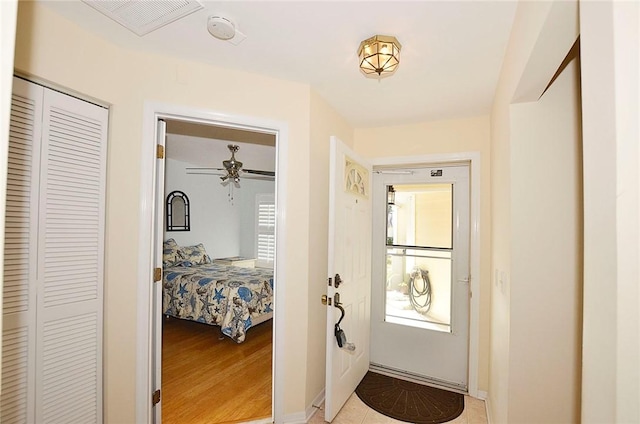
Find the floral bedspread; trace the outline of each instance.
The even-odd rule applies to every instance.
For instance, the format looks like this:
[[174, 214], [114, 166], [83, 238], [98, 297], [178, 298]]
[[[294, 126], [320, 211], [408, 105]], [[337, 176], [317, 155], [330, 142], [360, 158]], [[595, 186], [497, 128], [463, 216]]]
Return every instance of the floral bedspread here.
[[253, 324], [252, 319], [273, 312], [273, 273], [272, 269], [254, 268], [244, 268], [214, 264], [207, 264], [188, 267], [173, 267], [164, 269], [163, 284], [163, 313], [171, 316], [220, 326], [223, 334], [240, 343], [245, 340], [246, 332]]

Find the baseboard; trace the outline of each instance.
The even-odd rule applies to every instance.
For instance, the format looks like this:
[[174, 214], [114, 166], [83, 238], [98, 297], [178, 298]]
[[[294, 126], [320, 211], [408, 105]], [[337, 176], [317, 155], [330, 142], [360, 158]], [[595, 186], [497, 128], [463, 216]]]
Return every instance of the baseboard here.
[[315, 397], [311, 403], [306, 409], [304, 413], [301, 412], [292, 414], [288, 414], [284, 416], [283, 421], [286, 424], [305, 424], [311, 419], [314, 414], [318, 412], [325, 399], [325, 392], [323, 388], [322, 391]]
[[491, 410], [490, 405], [490, 401], [488, 395], [489, 394], [485, 392], [485, 399], [484, 397], [486, 415], [487, 419], [487, 423], [490, 424], [492, 423], [492, 418], [490, 412]]
[[490, 411], [489, 404], [488, 392], [478, 390], [477, 393], [477, 398], [483, 400], [484, 402], [485, 408], [485, 412], [487, 419], [487, 423], [489, 424], [492, 422], [489, 411]]
[[307, 407], [306, 412], [306, 418], [308, 422], [314, 414], [318, 412], [325, 399], [325, 391], [323, 388], [320, 393], [314, 398], [311, 404]]
[[288, 414], [284, 415], [283, 419], [283, 423], [286, 424], [306, 424], [307, 422], [305, 415], [307, 415], [303, 412], [296, 412], [298, 413]]

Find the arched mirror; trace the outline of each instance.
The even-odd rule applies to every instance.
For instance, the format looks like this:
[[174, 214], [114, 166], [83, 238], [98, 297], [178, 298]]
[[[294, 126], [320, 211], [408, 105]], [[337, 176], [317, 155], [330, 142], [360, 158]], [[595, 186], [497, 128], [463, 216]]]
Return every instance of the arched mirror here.
[[166, 211], [166, 231], [190, 231], [190, 221], [189, 200], [186, 194], [180, 191], [173, 191], [167, 196]]

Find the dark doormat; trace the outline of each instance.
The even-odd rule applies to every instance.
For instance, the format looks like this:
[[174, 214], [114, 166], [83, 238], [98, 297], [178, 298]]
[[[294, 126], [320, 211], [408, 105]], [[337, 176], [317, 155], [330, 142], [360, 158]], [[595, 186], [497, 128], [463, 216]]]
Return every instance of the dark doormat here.
[[459, 394], [375, 373], [369, 371], [365, 376], [356, 389], [356, 394], [368, 406], [382, 414], [398, 420], [418, 424], [435, 424], [448, 422], [458, 417], [464, 411], [464, 396]]

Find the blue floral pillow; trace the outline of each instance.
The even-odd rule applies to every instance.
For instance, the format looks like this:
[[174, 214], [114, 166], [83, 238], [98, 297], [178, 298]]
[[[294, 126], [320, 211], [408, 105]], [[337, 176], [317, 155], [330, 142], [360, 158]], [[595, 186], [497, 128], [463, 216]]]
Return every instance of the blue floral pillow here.
[[179, 246], [174, 239], [167, 239], [163, 244], [163, 267], [166, 268], [176, 266], [180, 264], [185, 260]]
[[183, 266], [200, 265], [212, 263], [211, 258], [207, 254], [204, 246], [201, 242], [200, 244], [193, 246], [180, 247], [180, 253], [182, 256]]

